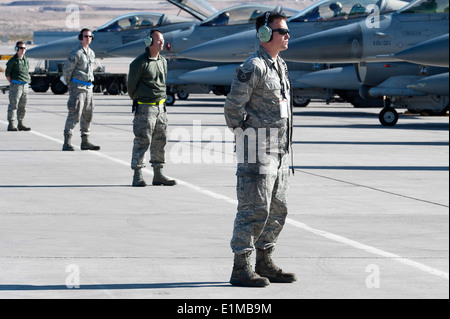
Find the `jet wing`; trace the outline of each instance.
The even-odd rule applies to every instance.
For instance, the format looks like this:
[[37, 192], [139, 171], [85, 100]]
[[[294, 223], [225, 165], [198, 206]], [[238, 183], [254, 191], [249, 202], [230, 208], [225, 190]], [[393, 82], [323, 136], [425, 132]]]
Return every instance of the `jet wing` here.
[[201, 21], [205, 20], [219, 11], [216, 8], [204, 0], [166, 0], [171, 3], [192, 15], [197, 19]]

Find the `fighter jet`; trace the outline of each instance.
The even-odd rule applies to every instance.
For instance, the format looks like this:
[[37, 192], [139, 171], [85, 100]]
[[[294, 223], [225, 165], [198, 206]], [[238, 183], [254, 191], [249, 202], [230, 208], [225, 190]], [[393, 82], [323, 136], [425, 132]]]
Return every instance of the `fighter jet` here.
[[402, 9], [392, 14], [374, 11], [366, 19], [352, 24], [313, 34], [291, 41], [290, 48], [283, 56], [286, 60], [298, 62], [329, 63], [359, 63], [360, 61], [371, 62], [386, 61], [384, 62], [399, 61], [392, 55], [415, 45], [449, 33], [449, 0], [417, 0]]
[[[369, 8], [377, 8], [381, 12], [386, 13], [393, 12], [407, 5], [410, 1], [386, 0], [361, 0], [355, 5], [355, 1], [349, 0], [338, 1], [334, 0], [322, 0], [308, 7], [289, 19], [288, 23], [291, 33], [291, 41], [303, 36], [345, 25], [366, 19], [370, 14]], [[299, 66], [304, 73], [297, 73], [301, 79], [291, 73], [291, 77], [296, 85], [294, 95], [297, 105], [301, 105], [301, 101], [311, 98], [330, 99], [336, 92], [355, 106], [374, 106], [383, 107], [382, 99], [368, 100], [362, 100], [359, 96], [358, 91], [360, 86], [355, 71], [350, 69], [340, 69], [345, 72], [338, 72], [334, 65], [325, 78], [318, 82], [326, 85], [315, 86], [316, 81], [306, 77], [313, 72], [328, 68], [330, 66], [304, 63]], [[177, 54], [176, 56], [200, 61], [217, 62], [240, 63], [256, 51], [259, 46], [259, 41], [256, 36], [256, 30], [250, 30], [201, 44]], [[199, 78], [197, 71], [195, 76]]]
[[[237, 65], [227, 65], [223, 63], [217, 63], [199, 62], [176, 57], [176, 53], [189, 47], [222, 36], [254, 28], [255, 19], [267, 11], [275, 11], [282, 12], [289, 16], [296, 15], [297, 10], [267, 5], [250, 4], [230, 7], [214, 14], [200, 23], [189, 28], [164, 33], [166, 47], [162, 54], [169, 58], [169, 71], [167, 83], [168, 87], [168, 97], [167, 104], [174, 104], [176, 93], [181, 98], [185, 98], [192, 93], [208, 93], [212, 90], [216, 95], [225, 95], [229, 92], [231, 84]], [[145, 45], [143, 40], [138, 40], [107, 52], [118, 57], [136, 57], [144, 51]], [[200, 2], [188, 0], [167, 0], [170, 2], [194, 15], [205, 5], [209, 5], [204, 1]]]
[[[136, 13], [131, 13], [120, 16], [103, 25], [93, 32], [94, 38], [91, 47], [96, 54], [96, 58], [102, 58], [113, 57], [107, 52], [116, 47], [121, 46], [125, 44], [145, 37], [150, 29], [157, 28], [165, 32], [169, 32], [180, 29], [191, 28], [200, 22], [177, 16], [158, 13], [144, 12], [138, 12]], [[31, 49], [27, 52], [27, 56], [34, 59], [61, 60], [66, 59], [71, 50], [79, 43], [78, 36], [70, 37], [50, 42]]]
[[[166, 50], [162, 53], [166, 56], [172, 56], [177, 57], [176, 54], [192, 47], [215, 39], [220, 38], [246, 30], [254, 29], [254, 23], [257, 17], [268, 11], [275, 11], [286, 14], [286, 16], [293, 16], [299, 12], [293, 9], [268, 5], [252, 4], [245, 4], [231, 7], [218, 12], [199, 24], [192, 25], [190, 28], [181, 29], [171, 32], [165, 33], [164, 35], [166, 42]], [[121, 57], [135, 57], [139, 55], [145, 47], [143, 39], [124, 45], [109, 51], [109, 54]], [[180, 6], [185, 4], [189, 4], [189, 1], [178, 1]], [[169, 0], [171, 2], [176, 0]]]
[[[371, 19], [311, 35], [292, 41], [289, 50], [283, 57], [290, 61], [305, 62], [338, 63], [357, 63], [357, 73], [362, 85], [360, 90], [363, 97], [385, 97], [385, 106], [379, 117], [382, 124], [388, 126], [394, 126], [398, 120], [398, 114], [396, 108], [404, 107], [422, 113], [442, 114], [447, 112], [449, 103], [448, 90], [448, 68], [437, 69], [437, 73], [431, 74], [429, 64], [448, 67], [448, 40], [449, 0], [417, 0], [402, 9], [392, 14], [386, 15], [371, 14]], [[402, 57], [407, 61], [418, 62], [424, 62], [424, 64], [405, 64], [410, 71], [397, 67], [392, 72], [387, 72], [387, 68], [396, 65], [391, 61], [401, 61]], [[391, 74], [382, 81], [372, 81], [371, 78]], [[369, 63], [381, 60], [385, 63]]]
[[[399, 9], [407, 5], [411, 1], [387, 0], [364, 0], [358, 1], [356, 5], [354, 0], [322, 0], [308, 7], [289, 19], [288, 22], [291, 36], [290, 47], [292, 47], [292, 42], [301, 37], [352, 23], [359, 21], [363, 21], [368, 18], [371, 12], [368, 8], [378, 8], [379, 12], [384, 13], [389, 13]], [[259, 42], [256, 36], [256, 30], [255, 29], [225, 37], [217, 37], [217, 39], [190, 48], [178, 54], [179, 57], [195, 60], [217, 62], [242, 62], [248, 57], [255, 52], [259, 45]], [[308, 52], [307, 45], [301, 49]], [[331, 53], [327, 46], [327, 51]], [[292, 51], [291, 48], [286, 52]]]

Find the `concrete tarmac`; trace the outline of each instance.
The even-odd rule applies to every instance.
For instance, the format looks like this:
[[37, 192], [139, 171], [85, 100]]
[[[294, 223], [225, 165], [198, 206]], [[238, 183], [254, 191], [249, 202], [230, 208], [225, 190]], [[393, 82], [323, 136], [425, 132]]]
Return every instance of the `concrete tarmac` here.
[[[25, 124], [32, 128], [32, 132], [7, 132], [6, 113], [9, 97], [0, 93], [0, 199], [0, 298], [58, 298], [241, 299], [361, 298], [365, 299], [398, 298], [449, 298], [449, 117], [426, 117], [401, 114], [399, 123], [393, 128], [382, 127], [378, 120], [379, 109], [356, 109], [345, 103], [327, 105], [318, 102], [295, 110], [295, 176], [291, 177], [290, 214], [277, 246], [274, 258], [284, 270], [297, 273], [299, 281], [293, 284], [273, 284], [263, 289], [236, 288], [229, 285], [233, 256], [229, 246], [236, 211], [235, 168], [232, 139], [226, 127], [223, 115], [224, 98], [211, 95], [195, 95], [168, 108], [171, 135], [167, 150], [166, 174], [180, 181], [177, 187], [133, 188], [130, 164], [133, 139], [131, 105], [128, 96], [95, 95], [96, 108], [91, 131], [91, 141], [101, 146], [101, 152], [79, 151], [80, 136], [74, 135], [75, 152], [61, 152], [68, 95], [55, 95], [30, 92]], [[145, 172], [146, 181], [151, 184], [152, 172], [149, 166]]]

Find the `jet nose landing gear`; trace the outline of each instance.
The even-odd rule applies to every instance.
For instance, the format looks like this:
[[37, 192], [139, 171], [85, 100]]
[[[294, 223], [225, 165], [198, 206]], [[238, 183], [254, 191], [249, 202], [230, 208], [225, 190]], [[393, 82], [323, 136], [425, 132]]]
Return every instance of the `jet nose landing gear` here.
[[379, 115], [379, 119], [382, 125], [391, 127], [396, 125], [399, 119], [399, 117], [398, 113], [393, 106], [390, 99], [386, 98], [384, 100], [384, 107], [380, 113]]

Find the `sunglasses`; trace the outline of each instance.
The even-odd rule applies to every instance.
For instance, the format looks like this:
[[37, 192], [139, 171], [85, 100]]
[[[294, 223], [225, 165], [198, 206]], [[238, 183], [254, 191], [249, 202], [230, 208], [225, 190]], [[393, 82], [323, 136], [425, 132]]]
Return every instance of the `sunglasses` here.
[[93, 38], [92, 34], [91, 36], [87, 35], [86, 35], [85, 34], [84, 38]]
[[284, 36], [288, 34], [290, 34], [290, 30], [288, 29], [275, 29], [271, 31], [276, 32], [277, 32], [281, 35]]
[[28, 48], [24, 47], [17, 47], [18, 50], [25, 50]]

